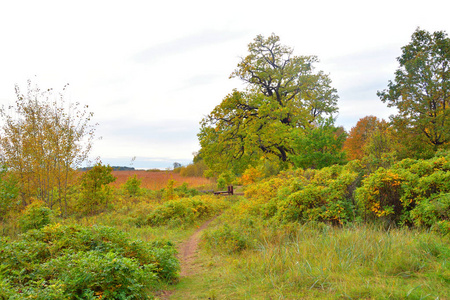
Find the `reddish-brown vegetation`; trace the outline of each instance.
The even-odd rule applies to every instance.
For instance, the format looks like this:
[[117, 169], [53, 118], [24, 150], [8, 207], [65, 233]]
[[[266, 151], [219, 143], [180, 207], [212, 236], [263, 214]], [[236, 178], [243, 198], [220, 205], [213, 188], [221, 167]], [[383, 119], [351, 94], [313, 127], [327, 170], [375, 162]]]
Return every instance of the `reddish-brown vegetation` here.
[[185, 181], [190, 187], [207, 186], [212, 184], [211, 180], [203, 177], [184, 177], [177, 173], [170, 171], [164, 171], [158, 172], [138, 170], [132, 171], [113, 171], [112, 174], [117, 178], [115, 182], [110, 185], [115, 187], [119, 187], [125, 183], [128, 178], [136, 174], [138, 178], [142, 181], [141, 187], [153, 190], [158, 190], [163, 188], [167, 185], [168, 181], [172, 179], [176, 182], [174, 187], [182, 185]]
[[347, 153], [348, 159], [352, 160], [355, 159], [361, 159], [364, 155], [364, 147], [366, 143], [369, 139], [372, 134], [378, 129], [382, 128], [382, 126], [385, 126], [386, 122], [374, 116], [367, 116], [360, 119], [356, 124], [350, 131], [346, 141], [344, 143], [344, 149]]

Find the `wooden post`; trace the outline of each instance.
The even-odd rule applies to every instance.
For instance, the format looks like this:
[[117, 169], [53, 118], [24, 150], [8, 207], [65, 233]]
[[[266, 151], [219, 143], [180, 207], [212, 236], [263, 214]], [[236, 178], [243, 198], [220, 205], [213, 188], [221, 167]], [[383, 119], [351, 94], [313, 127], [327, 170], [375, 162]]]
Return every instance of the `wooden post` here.
[[234, 193], [233, 188], [233, 187], [234, 186], [230, 185], [228, 187], [228, 194], [233, 195], [233, 191]]

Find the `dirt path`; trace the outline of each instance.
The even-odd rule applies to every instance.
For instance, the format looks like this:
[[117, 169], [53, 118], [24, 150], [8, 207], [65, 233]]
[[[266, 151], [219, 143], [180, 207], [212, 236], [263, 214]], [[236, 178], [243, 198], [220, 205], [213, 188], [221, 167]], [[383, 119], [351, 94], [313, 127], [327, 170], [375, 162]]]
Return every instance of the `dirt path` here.
[[208, 227], [208, 225], [217, 217], [214, 217], [201, 225], [188, 240], [181, 244], [178, 249], [181, 269], [180, 273], [180, 277], [186, 277], [195, 274], [195, 267], [194, 262], [196, 257], [196, 253], [200, 239], [200, 236], [203, 230]]
[[[189, 238], [178, 247], [178, 258], [180, 261], [180, 278], [187, 277], [195, 274], [196, 270], [195, 260], [199, 242], [202, 231], [208, 227], [211, 222], [215, 220], [218, 217], [216, 216], [202, 224]], [[170, 297], [175, 291], [162, 291], [158, 299], [169, 299]]]

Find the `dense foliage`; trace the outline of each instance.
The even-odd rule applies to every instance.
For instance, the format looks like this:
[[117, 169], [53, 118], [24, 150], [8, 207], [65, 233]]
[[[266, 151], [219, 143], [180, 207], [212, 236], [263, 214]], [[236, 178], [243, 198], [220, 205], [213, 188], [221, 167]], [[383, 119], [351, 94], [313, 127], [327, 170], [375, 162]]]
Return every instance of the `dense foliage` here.
[[107, 184], [114, 182], [115, 178], [112, 174], [112, 168], [109, 166], [104, 166], [99, 162], [92, 168], [81, 175], [80, 183], [81, 191], [78, 206], [78, 211], [85, 213], [93, 213], [106, 208], [111, 197], [111, 187]]
[[40, 229], [51, 223], [54, 213], [51, 209], [46, 206], [44, 202], [37, 200], [26, 207], [19, 219], [19, 225], [22, 231], [25, 232], [32, 229]]
[[260, 182], [249, 187], [246, 192], [246, 196], [252, 203], [249, 208], [249, 214], [254, 215], [261, 215], [274, 221], [283, 223], [295, 221], [298, 222], [321, 221], [329, 222], [333, 224], [343, 224], [355, 219], [355, 207], [352, 196], [352, 193], [356, 186], [359, 174], [353, 170], [353, 165], [341, 166], [336, 166], [338, 165], [317, 170], [310, 169], [306, 170], [299, 169], [294, 172], [284, 172], [277, 176]]
[[289, 156], [294, 166], [298, 168], [306, 168], [319, 169], [336, 164], [342, 164], [346, 162], [345, 153], [342, 151], [343, 145], [347, 135], [342, 127], [337, 127], [333, 125], [334, 122], [331, 118], [320, 122], [317, 126], [308, 129], [303, 133], [296, 131], [292, 133], [294, 154]]
[[420, 160], [406, 159], [399, 162], [388, 169], [381, 168], [364, 179], [361, 186], [356, 192], [356, 199], [364, 209], [365, 217], [380, 218], [390, 221], [403, 224], [430, 227], [440, 230], [445, 233], [450, 233], [450, 209], [449, 197], [450, 189], [450, 153], [443, 156], [437, 156], [428, 160]]
[[110, 299], [145, 299], [150, 298], [148, 293], [160, 282], [177, 280], [178, 262], [175, 257], [175, 249], [170, 243], [162, 242], [145, 243], [138, 240], [132, 240], [123, 233], [113, 228], [105, 227], [83, 227], [75, 225], [71, 226], [56, 224], [29, 231], [17, 240], [11, 241], [2, 237], [0, 241], [0, 299], [22, 299], [26, 298], [47, 299], [95, 299], [104, 297]]
[[145, 224], [153, 226], [159, 226], [169, 224], [177, 226], [183, 225], [184, 226], [192, 224], [197, 220], [213, 216], [223, 210], [226, 204], [221, 201], [217, 201], [216, 197], [212, 196], [197, 196], [195, 197], [184, 198], [168, 201], [155, 207], [146, 217]]
[[94, 134], [94, 126], [89, 123], [93, 114], [87, 111], [87, 106], [81, 108], [79, 103], [66, 103], [64, 96], [66, 87], [57, 95], [50, 89], [43, 91], [29, 81], [25, 94], [16, 85], [16, 104], [0, 110], [0, 114], [3, 124], [0, 137], [1, 157], [2, 163], [13, 170], [20, 185], [20, 190], [22, 205], [26, 206], [32, 198], [37, 198], [43, 201], [51, 208], [57, 204], [63, 214], [68, 208], [68, 193], [74, 179], [75, 174], [74, 170], [86, 159], [90, 151]]
[[[402, 48], [402, 53], [398, 60], [400, 67], [395, 73], [395, 82], [390, 81], [387, 89], [378, 93], [379, 97], [390, 106], [398, 108], [398, 113], [392, 119], [395, 128], [403, 134], [412, 154], [419, 157], [423, 157], [433, 151], [447, 146], [450, 141], [450, 39], [445, 32], [441, 31], [430, 33], [424, 30], [418, 29], [413, 33], [411, 42]], [[424, 150], [423, 146], [415, 149], [420, 143], [430, 146]]]
[[246, 83], [247, 87], [245, 91], [234, 90], [202, 121], [199, 136], [203, 158], [210, 169], [218, 173], [229, 170], [240, 174], [250, 165], [256, 165], [261, 157], [287, 162], [290, 154], [295, 153], [290, 137], [293, 131], [301, 131], [310, 128], [315, 120], [326, 115], [330, 115], [337, 111], [337, 101], [338, 97], [329, 77], [321, 71], [316, 72], [313, 65], [319, 61], [316, 56], [293, 56], [293, 50], [287, 46], [281, 45], [278, 36], [272, 35], [267, 38], [259, 35], [248, 46], [249, 54], [238, 64], [238, 68], [232, 73], [231, 77], [237, 77]]

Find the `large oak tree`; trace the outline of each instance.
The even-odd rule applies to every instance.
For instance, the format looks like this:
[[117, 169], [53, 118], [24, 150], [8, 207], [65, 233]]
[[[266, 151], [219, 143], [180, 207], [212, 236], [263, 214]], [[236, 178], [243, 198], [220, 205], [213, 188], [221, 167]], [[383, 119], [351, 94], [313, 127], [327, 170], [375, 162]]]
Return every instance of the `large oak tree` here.
[[325, 115], [330, 115], [337, 111], [337, 101], [338, 97], [335, 89], [331, 87], [331, 79], [321, 71], [315, 71], [313, 65], [319, 61], [316, 56], [294, 56], [291, 48], [281, 44], [278, 36], [273, 34], [267, 38], [259, 35], [248, 45], [249, 54], [241, 60], [231, 77], [240, 79], [247, 85], [244, 91], [235, 90], [231, 93], [206, 117], [202, 120], [199, 138], [205, 161], [212, 170], [220, 171], [232, 168], [236, 173], [240, 173], [249, 165], [254, 165], [262, 157], [286, 163], [289, 161], [289, 154], [294, 154], [292, 136], [292, 130], [304, 130], [314, 125], [316, 119]]

